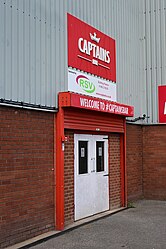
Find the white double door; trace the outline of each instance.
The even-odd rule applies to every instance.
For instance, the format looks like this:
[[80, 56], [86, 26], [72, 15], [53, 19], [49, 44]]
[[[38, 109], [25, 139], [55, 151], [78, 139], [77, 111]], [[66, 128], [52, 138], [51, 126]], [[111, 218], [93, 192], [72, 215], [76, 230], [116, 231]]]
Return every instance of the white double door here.
[[75, 169], [74, 173], [75, 177], [74, 176], [75, 182], [74, 181], [75, 190], [75, 220], [78, 220], [101, 212], [105, 211], [109, 209], [109, 194], [108, 161], [108, 136], [96, 135], [86, 135], [74, 134], [75, 154]]

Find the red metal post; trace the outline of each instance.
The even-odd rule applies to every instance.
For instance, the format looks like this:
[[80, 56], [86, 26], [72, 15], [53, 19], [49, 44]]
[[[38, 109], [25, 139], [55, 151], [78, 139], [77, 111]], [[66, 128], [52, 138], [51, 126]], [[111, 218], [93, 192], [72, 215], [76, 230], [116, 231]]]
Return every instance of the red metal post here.
[[57, 113], [56, 122], [56, 148], [55, 150], [56, 162], [55, 166], [56, 170], [55, 169], [56, 175], [56, 219], [56, 223], [55, 225], [57, 230], [63, 230], [64, 228], [64, 111], [62, 107], [60, 105], [59, 107], [59, 112]]
[[121, 134], [120, 137], [120, 160], [121, 176], [121, 203], [124, 208], [125, 205], [125, 182], [124, 167], [124, 134]]
[[124, 197], [124, 203], [127, 208], [127, 175], [126, 160], [126, 119], [124, 119], [124, 185], [125, 183], [124, 188], [124, 192], [125, 190]]
[[127, 206], [127, 180], [126, 163], [126, 122], [124, 118], [124, 134], [121, 134], [120, 139], [120, 158], [121, 164], [120, 162], [121, 172], [121, 199], [122, 205], [123, 207]]

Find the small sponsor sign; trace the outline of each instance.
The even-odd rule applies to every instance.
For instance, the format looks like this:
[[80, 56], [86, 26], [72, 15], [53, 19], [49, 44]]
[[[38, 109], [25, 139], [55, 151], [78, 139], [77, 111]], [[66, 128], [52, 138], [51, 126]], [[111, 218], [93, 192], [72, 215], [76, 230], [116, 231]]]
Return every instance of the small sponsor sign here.
[[158, 107], [159, 119], [159, 123], [166, 123], [166, 85], [162, 85], [164, 86], [159, 86], [158, 89]]
[[112, 101], [116, 101], [116, 84], [112, 82], [101, 79], [84, 73], [78, 71], [72, 70], [74, 69], [69, 69], [68, 72], [68, 91], [79, 93], [91, 96], [109, 100]]

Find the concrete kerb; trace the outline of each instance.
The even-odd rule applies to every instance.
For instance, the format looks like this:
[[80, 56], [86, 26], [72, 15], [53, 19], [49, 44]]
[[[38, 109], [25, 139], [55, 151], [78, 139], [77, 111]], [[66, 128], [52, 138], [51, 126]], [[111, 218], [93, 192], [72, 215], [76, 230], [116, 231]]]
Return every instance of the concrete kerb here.
[[22, 242], [16, 244], [12, 246], [11, 246], [4, 249], [27, 249], [31, 247], [42, 243], [46, 241], [64, 234], [80, 227], [94, 222], [98, 220], [103, 219], [107, 217], [115, 214], [124, 210], [128, 209], [128, 207], [123, 207], [110, 211], [110, 210], [96, 215], [86, 218], [76, 222], [68, 226], [62, 231], [51, 231], [40, 235]]

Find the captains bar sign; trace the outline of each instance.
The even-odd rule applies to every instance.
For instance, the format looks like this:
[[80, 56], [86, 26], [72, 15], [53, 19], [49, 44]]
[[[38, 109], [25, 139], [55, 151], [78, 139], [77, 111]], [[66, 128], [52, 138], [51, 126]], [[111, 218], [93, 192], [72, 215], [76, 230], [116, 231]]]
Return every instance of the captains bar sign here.
[[[100, 47], [93, 43], [84, 39], [82, 37], [78, 39], [78, 47], [81, 52], [86, 54], [90, 56], [92, 53], [93, 58], [91, 62], [92, 62], [92, 64], [99, 66], [107, 68], [105, 69], [110, 69], [110, 68], [98, 62], [98, 60], [101, 61], [105, 62], [109, 64], [110, 62], [110, 51], [108, 51], [105, 49], [101, 47]], [[101, 39], [96, 37], [96, 33], [95, 32], [93, 36], [90, 32], [90, 36], [91, 40], [97, 42], [95, 43], [99, 43], [100, 40]], [[87, 60], [87, 58], [82, 56], [78, 55], [78, 57], [83, 58], [81, 59]]]
[[91, 26], [75, 17], [69, 14], [68, 15], [68, 66], [84, 71], [114, 82], [116, 82], [116, 68], [115, 47], [115, 40], [108, 36]]

